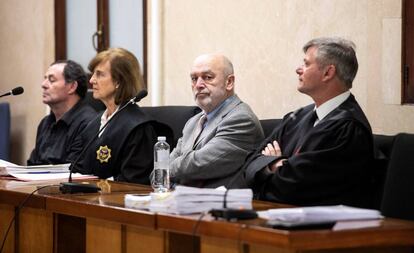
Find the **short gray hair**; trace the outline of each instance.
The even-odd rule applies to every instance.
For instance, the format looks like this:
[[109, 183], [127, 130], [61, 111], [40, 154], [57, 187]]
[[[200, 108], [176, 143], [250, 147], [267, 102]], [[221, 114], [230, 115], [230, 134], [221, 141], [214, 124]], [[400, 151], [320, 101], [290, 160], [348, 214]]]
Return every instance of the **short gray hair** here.
[[303, 50], [306, 53], [309, 48], [314, 47], [317, 49], [316, 60], [320, 67], [324, 67], [331, 64], [335, 66], [337, 73], [338, 78], [349, 88], [352, 88], [352, 83], [355, 77], [358, 70], [358, 62], [356, 56], [355, 49], [355, 45], [352, 41], [337, 37], [323, 37], [314, 39], [308, 42], [304, 45]]
[[223, 55], [222, 57], [223, 65], [223, 71], [225, 76], [230, 76], [228, 75], [234, 74], [234, 68], [232, 63], [227, 57]]

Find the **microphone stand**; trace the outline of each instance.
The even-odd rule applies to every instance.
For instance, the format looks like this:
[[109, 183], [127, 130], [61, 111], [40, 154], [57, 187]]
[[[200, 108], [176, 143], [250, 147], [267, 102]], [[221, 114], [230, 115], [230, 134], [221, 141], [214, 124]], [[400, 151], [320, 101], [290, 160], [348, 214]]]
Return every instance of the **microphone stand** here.
[[11, 92], [7, 92], [7, 93], [0, 95], [0, 97], [8, 96], [11, 95]]
[[101, 190], [101, 188], [93, 184], [80, 183], [76, 183], [72, 182], [72, 173], [75, 166], [83, 156], [86, 151], [99, 135], [116, 116], [118, 114], [128, 106], [128, 105], [137, 103], [149, 93], [145, 90], [141, 90], [136, 96], [131, 99], [116, 112], [90, 140], [84, 147], [79, 155], [69, 167], [69, 175], [68, 182], [64, 182], [60, 184], [59, 190], [63, 193], [71, 193], [69, 194], [78, 193], [95, 193]]

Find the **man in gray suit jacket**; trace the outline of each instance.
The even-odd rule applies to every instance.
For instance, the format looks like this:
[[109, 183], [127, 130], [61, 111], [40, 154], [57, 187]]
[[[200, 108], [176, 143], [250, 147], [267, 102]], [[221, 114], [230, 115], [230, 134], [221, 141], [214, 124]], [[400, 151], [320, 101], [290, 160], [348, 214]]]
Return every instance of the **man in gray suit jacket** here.
[[234, 91], [235, 78], [232, 64], [225, 56], [217, 54], [208, 54], [197, 57], [191, 70], [192, 89], [196, 103], [203, 111], [188, 120], [183, 130], [183, 137], [179, 139], [176, 147], [170, 155], [170, 177], [173, 182], [184, 185], [200, 187], [216, 187], [229, 184], [234, 185], [233, 179], [243, 164], [248, 153], [264, 138], [262, 129], [258, 119], [247, 104], [242, 102], [237, 96]]

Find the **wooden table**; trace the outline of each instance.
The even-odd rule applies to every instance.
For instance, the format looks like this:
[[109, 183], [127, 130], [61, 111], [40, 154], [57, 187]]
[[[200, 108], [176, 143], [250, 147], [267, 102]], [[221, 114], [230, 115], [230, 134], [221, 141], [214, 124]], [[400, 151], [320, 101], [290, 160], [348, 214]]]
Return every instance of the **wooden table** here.
[[[17, 219], [8, 236], [4, 252], [130, 252], [252, 252], [399, 252], [413, 252], [414, 238], [414, 222], [387, 218], [383, 220], [352, 223], [348, 222], [338, 223], [335, 229], [323, 229], [290, 231], [267, 228], [264, 220], [258, 219], [240, 222], [230, 222], [214, 219], [208, 215], [199, 220], [200, 215], [190, 215], [184, 216], [154, 213], [124, 208], [124, 194], [129, 193], [148, 193], [151, 189], [146, 186], [118, 183], [111, 183], [112, 192], [108, 194], [61, 194], [56, 185], [42, 189], [31, 197], [22, 210], [16, 213], [16, 208], [33, 190], [47, 183], [19, 182], [0, 180], [0, 235], [2, 239], [13, 214], [17, 213]], [[281, 207], [279, 204], [255, 201], [253, 206], [258, 210]], [[364, 226], [361, 228], [348, 229], [353, 226]]]

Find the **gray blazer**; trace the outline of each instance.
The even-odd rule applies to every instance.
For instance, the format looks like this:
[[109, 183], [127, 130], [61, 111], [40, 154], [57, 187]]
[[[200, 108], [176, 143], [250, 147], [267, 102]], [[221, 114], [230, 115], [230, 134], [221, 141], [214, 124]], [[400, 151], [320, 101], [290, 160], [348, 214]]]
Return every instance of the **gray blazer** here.
[[208, 123], [203, 131], [194, 144], [193, 133], [203, 113], [200, 113], [189, 119], [183, 129], [183, 137], [179, 139], [176, 147], [172, 152], [170, 156], [170, 174], [172, 181], [183, 185], [212, 188], [228, 184], [230, 181], [233, 186], [232, 179], [242, 166], [246, 157], [264, 138], [264, 134], [259, 121], [248, 105], [244, 103], [236, 96], [229, 104], [222, 108], [216, 114]]

